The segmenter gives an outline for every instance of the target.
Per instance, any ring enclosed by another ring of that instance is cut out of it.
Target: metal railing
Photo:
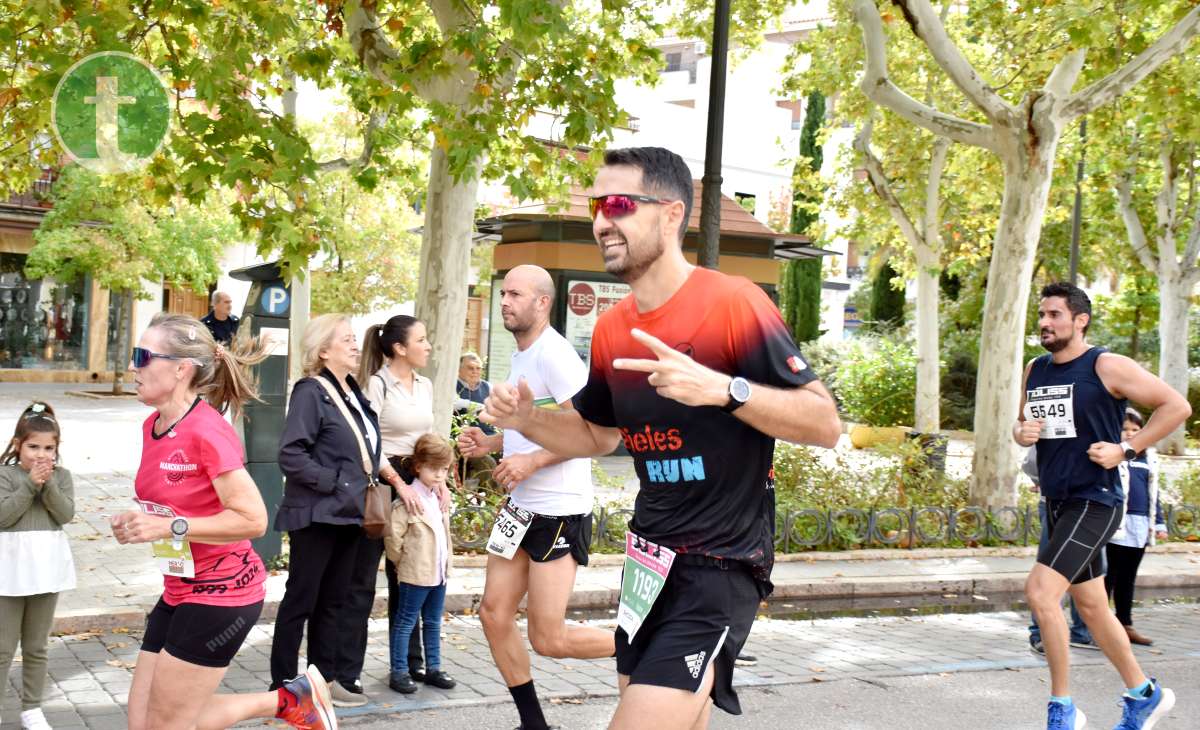
[[[786,553],[798,548],[810,548],[840,544],[856,546],[878,545],[884,547],[901,545],[908,548],[987,541],[1025,545],[1037,545],[1042,529],[1037,507],[1031,505],[1023,508],[1007,507],[991,510],[978,507],[922,507],[865,509],[851,508],[831,510],[808,509],[788,510],[777,519],[776,549]],[[1200,505],[1165,505],[1163,513],[1169,536],[1179,539],[1200,536]]]
[[[979,507],[940,507],[808,509],[788,510],[776,516],[776,550],[785,553],[818,547],[845,546],[903,546],[907,548],[987,541],[1034,546],[1040,539],[1041,525],[1036,506],[1008,507],[990,510]],[[465,506],[455,511],[452,526],[455,547],[462,550],[482,550],[487,542],[493,518],[493,509],[483,506]],[[621,549],[624,544],[624,533],[634,510],[602,508],[593,513],[592,550],[598,547]],[[1168,534],[1175,539],[1200,538],[1200,505],[1165,505],[1163,512]]]

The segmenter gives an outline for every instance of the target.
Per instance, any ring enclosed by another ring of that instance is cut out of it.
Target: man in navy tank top
[[[1026,584],[1026,596],[1039,624],[1051,675],[1051,698],[1048,707],[1047,730],[1078,730],[1087,724],[1083,713],[1071,701],[1068,630],[1059,605],[1069,591],[1093,637],[1120,674],[1126,688],[1122,720],[1114,730],[1150,730],[1172,710],[1175,693],[1144,675],[1132,652],[1128,636],[1109,608],[1104,582],[1104,547],[1121,523],[1124,499],[1117,466],[1167,435],[1192,414],[1187,399],[1130,359],[1087,344],[1085,337],[1091,320],[1091,300],[1074,284],[1057,283],[1043,288],[1038,312],[1039,340],[1048,353],[1031,361],[1025,369],[1021,410],[1012,432],[1018,445],[1035,447],[1041,490],[1046,499],[1049,540],[1042,544]],[[1144,429],[1126,443],[1120,436],[1128,399],[1155,410]]]

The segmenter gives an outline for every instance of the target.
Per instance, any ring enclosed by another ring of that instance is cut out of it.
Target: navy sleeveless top
[[[1119,444],[1127,401],[1111,396],[1095,370],[1096,360],[1106,349],[1093,347],[1073,360],[1062,364],[1054,364],[1051,353],[1035,359],[1028,376],[1025,417],[1043,420],[1046,424],[1036,447],[1040,489],[1047,499],[1084,499],[1119,507],[1124,500],[1118,469],[1105,469],[1088,459],[1087,450],[1095,441]]]

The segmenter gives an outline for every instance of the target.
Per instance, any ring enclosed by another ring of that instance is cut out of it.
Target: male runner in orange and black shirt
[[[832,447],[841,431],[834,402],[804,361],[778,311],[759,287],[747,280],[691,266],[680,250],[693,199],[691,173],[680,157],[660,147],[609,151],[596,180],[591,206],[594,233],[608,271],[632,286],[632,294],[599,318],[593,335],[590,380],[575,398],[573,412],[535,409],[528,387],[497,386],[487,402],[484,419],[519,431],[551,452],[573,456],[606,455],[622,441],[633,456],[641,485],[629,531],[638,538],[677,553],[662,589],[630,641],[626,628],[618,628],[616,640],[621,699],[610,728],[690,729],[707,727],[712,698],[720,708],[737,715],[741,710],[731,684],[734,661],[749,632],[760,599],[769,593],[773,551],[774,496],[769,478],[775,439]]]

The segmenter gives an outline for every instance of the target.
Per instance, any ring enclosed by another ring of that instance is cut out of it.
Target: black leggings
[[[1116,616],[1123,626],[1133,626],[1131,614],[1137,573],[1146,548],[1135,548],[1109,543],[1106,547],[1108,569],[1105,579],[1106,590],[1114,602]]]

